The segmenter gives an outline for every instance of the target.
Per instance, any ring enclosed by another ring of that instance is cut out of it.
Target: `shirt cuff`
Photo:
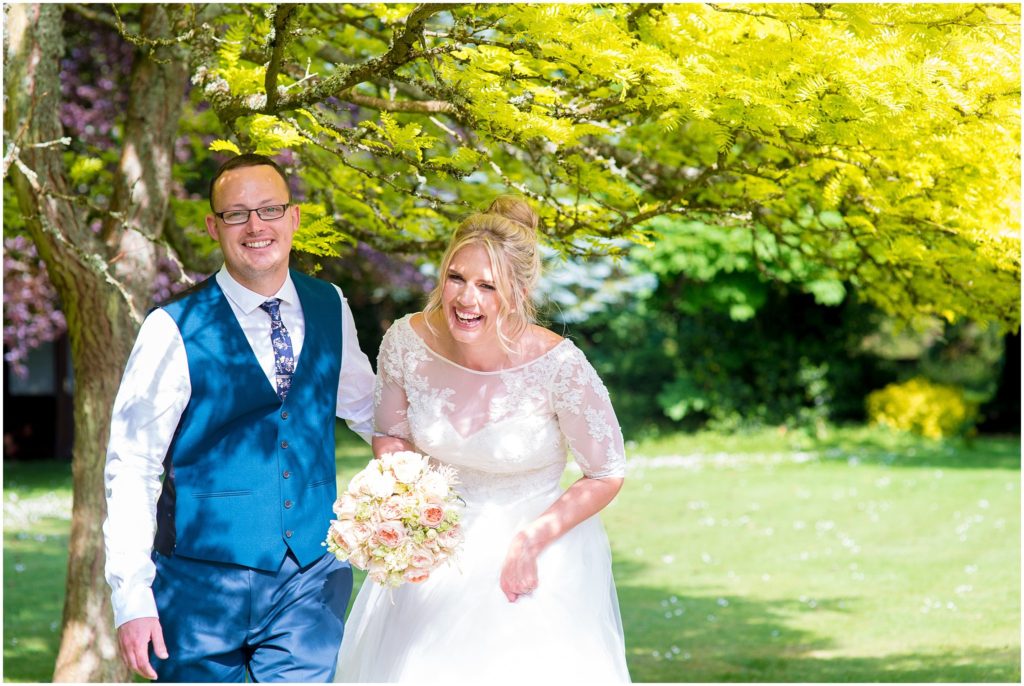
[[[351,430],[358,435],[368,444],[372,444],[372,438],[375,434],[373,428],[372,420],[364,420],[358,422],[346,419],[346,423],[350,430]]]
[[[146,586],[120,592],[112,600],[116,628],[131,620],[146,617],[158,617],[157,607],[151,587]]]

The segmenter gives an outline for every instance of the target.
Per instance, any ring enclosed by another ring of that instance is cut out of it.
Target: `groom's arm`
[[[342,319],[342,355],[337,396],[336,416],[345,420],[348,426],[369,444],[373,433],[373,409],[375,377],[367,355],[361,350],[353,316],[347,301],[341,291],[335,286],[341,301]]]
[[[191,389],[184,346],[176,325],[166,312],[156,309],[144,322],[126,367],[113,409],[105,472],[107,518],[103,526],[106,555],[105,576],[112,589],[112,604],[124,662],[146,678],[155,678],[148,660],[148,646],[151,640],[157,652],[164,651],[157,610],[151,587],[156,572],[151,556],[156,524],[156,505],[162,485],[163,461],[182,413],[189,400]]]

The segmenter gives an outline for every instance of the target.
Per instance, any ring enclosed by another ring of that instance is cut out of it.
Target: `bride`
[[[605,387],[580,350],[570,341],[533,323],[534,308],[528,294],[538,279],[537,216],[525,200],[499,196],[485,213],[472,215],[457,229],[442,261],[438,282],[423,312],[400,318],[386,333],[379,353],[375,419],[374,454],[413,449],[458,469],[465,543],[456,563],[436,569],[425,582],[388,591],[366,579],[357,597],[345,629],[335,680],[342,682],[506,681],[527,684],[534,679],[628,683],[623,634],[606,535],[597,515],[620,491],[625,470],[623,440]],[[563,492],[559,485],[568,452],[578,464],[584,475]]]

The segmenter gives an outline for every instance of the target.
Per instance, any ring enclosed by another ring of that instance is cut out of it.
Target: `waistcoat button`
[[[293,504],[291,500],[286,500],[285,499],[284,504],[285,509],[289,509],[293,506],[291,505]]]
[[[289,416],[287,411],[282,411],[280,416],[281,416],[282,419],[286,420],[288,417]]]
[[[287,449],[289,444],[288,443],[286,440],[282,440],[280,444],[281,448],[283,449]]]
[[[282,476],[286,479],[290,478],[291,475],[289,470],[284,470]]]
[[[285,533],[286,538],[291,538],[293,535],[293,531],[291,530],[287,530]]]

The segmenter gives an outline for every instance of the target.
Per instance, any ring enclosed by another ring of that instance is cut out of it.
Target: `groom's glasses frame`
[[[262,220],[267,221],[271,221],[279,219],[285,215],[287,208],[291,206],[288,204],[280,204],[251,209],[235,209],[222,212],[213,212],[214,215],[222,220],[225,224],[234,225],[245,224],[249,219],[252,212],[256,212],[257,216]]]

